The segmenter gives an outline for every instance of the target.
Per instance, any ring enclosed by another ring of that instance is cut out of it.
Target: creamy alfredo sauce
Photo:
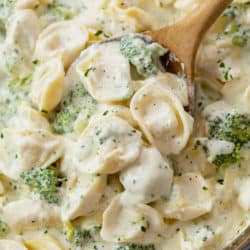
[[[184,79],[165,72],[160,59],[168,50],[136,33],[161,27],[175,22],[197,7],[202,1],[194,0],[0,0],[0,7],[0,173],[0,250],[69,250],[73,249],[96,250],[220,250],[231,243],[250,223],[250,170],[249,166],[250,128],[250,84],[249,80],[250,50],[249,40],[250,18],[250,2],[242,0],[236,0],[223,14],[205,37],[198,54],[195,80],[197,95],[195,119],[185,111],[188,104],[188,91]],[[126,35],[106,42],[101,42],[110,36]]]

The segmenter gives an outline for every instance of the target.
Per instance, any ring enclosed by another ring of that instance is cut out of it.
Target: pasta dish
[[[221,250],[230,245],[250,224],[250,54],[250,2],[246,0],[236,0],[224,12],[205,36],[197,55],[194,85],[196,94],[193,115],[189,111],[189,93],[185,76],[177,75],[166,71],[166,56],[170,51],[141,33],[175,23],[202,4],[201,0],[0,0],[0,236],[0,250]]]

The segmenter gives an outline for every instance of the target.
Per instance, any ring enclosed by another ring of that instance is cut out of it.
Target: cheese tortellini
[[[88,40],[88,32],[85,26],[79,22],[75,21],[60,21],[62,22],[57,22],[50,25],[44,30],[40,34],[36,46],[35,53],[34,57],[42,61],[52,58],[57,57],[61,57],[63,63],[65,68],[67,68],[77,56],[84,47],[85,47]]]
[[[122,171],[120,177],[121,182],[125,188],[125,195],[129,200],[133,200],[133,202],[138,202],[147,203],[161,199],[163,197],[167,197],[171,187],[173,175],[173,172],[169,164],[168,160],[163,158],[159,152],[154,148],[144,148],[138,160],[128,168]]]
[[[12,126],[15,128],[38,130],[44,130],[51,131],[51,126],[49,122],[41,113],[34,109],[28,104],[26,103],[22,103],[19,107],[17,116],[14,117],[11,121]]]
[[[107,9],[106,7],[104,10],[104,15],[108,18],[110,25],[105,28],[110,32],[114,32],[114,30],[116,34],[122,34],[125,30],[128,32],[141,32],[149,29],[153,29],[157,27],[157,23],[155,18],[142,9],[137,7],[131,6],[132,7],[127,6],[127,8],[120,8],[119,5],[122,5],[117,1],[112,1],[118,3],[114,4],[110,4]]]
[[[168,90],[150,83],[139,89],[132,99],[130,105],[132,114],[149,141],[158,148],[160,152],[166,155],[171,154],[178,154],[185,147],[192,132],[193,119],[184,109],[181,103],[175,94]]]
[[[25,241],[25,246],[28,247],[29,250],[63,250],[63,248],[61,244],[60,244],[58,240],[57,241],[54,237],[48,236],[44,236],[37,239],[29,240]]]
[[[248,190],[250,187],[250,178],[248,177],[246,178],[242,178],[237,184],[238,187],[236,188],[239,195],[238,196],[238,202],[241,207],[245,210],[248,211],[250,208],[250,199],[245,190]]]
[[[39,66],[34,73],[33,82],[31,93],[32,100],[34,104],[36,104],[39,110],[43,110],[50,111],[54,109],[60,102],[63,96],[65,87],[64,80],[64,70],[62,62],[60,58],[51,59],[51,60]]]
[[[60,139],[48,131],[44,130],[31,130],[25,129],[21,130],[15,129],[5,129],[1,131],[0,145],[1,143],[0,152],[1,157],[0,162],[0,170],[7,176],[12,179],[17,180],[21,174],[23,172],[32,168],[37,167],[46,167],[53,163],[62,156],[63,152],[63,146]]]
[[[174,177],[173,186],[172,190],[169,196],[164,200],[157,202],[156,207],[166,218],[176,219],[184,221],[193,219],[198,217],[211,211],[213,204],[212,195],[210,192],[208,183],[201,175],[193,173],[186,173],[179,177]]]
[[[86,88],[89,92],[96,100],[101,101],[122,101],[128,99],[132,94],[132,85],[130,73],[130,68],[129,61],[121,54],[119,42],[115,41],[104,44],[99,44],[91,46],[82,53],[80,58],[76,69],[78,73],[81,77]]]
[[[123,195],[119,195],[113,199],[111,203],[104,213],[103,218],[103,226],[101,231],[101,235],[104,240],[111,242],[133,242],[137,243],[146,244],[152,243],[160,241],[165,228],[163,220],[158,212],[152,208],[150,206],[138,203],[139,204],[133,204],[129,203]]]
[[[227,101],[227,102],[231,103],[235,103],[237,102],[239,106],[247,111],[249,111],[250,109],[250,86],[248,77],[247,79],[242,78],[239,83],[234,81],[233,81],[229,83],[226,83],[222,89],[222,93]],[[232,94],[232,93],[234,93],[233,97]]]
[[[39,21],[34,11],[30,10],[20,10],[15,13],[11,18],[8,29],[7,35],[3,45],[2,54],[6,69],[9,74],[13,74],[15,77],[19,75],[23,77],[27,75],[32,67],[32,59],[30,58],[34,51],[39,32],[40,32]]]
[[[96,211],[100,200],[104,192],[106,184],[106,176],[86,175],[77,176],[71,185],[68,189],[68,193],[66,195],[62,211],[62,219],[65,221],[69,221],[81,216],[87,216],[92,213]]]
[[[144,81],[142,81],[142,85],[151,84],[161,87],[170,91],[176,95],[181,102],[183,106],[188,106],[189,103],[188,88],[186,83],[185,80],[173,74],[167,73],[159,73],[158,75],[151,77]]]
[[[166,249],[183,250],[192,250],[192,244],[189,242],[185,240],[185,236],[182,231],[181,233],[179,230],[174,236],[167,240],[165,244],[163,244],[165,250]]]
[[[0,249],[3,250],[28,250],[23,244],[17,241],[11,240],[7,240],[1,239],[0,242]]]
[[[103,116],[91,121],[89,125],[84,131],[78,140],[73,153],[72,158],[78,169],[84,173],[98,174],[110,174],[118,172],[136,160],[140,153],[142,145],[142,140],[140,132],[135,129],[126,121],[115,116]]]
[[[249,137],[250,111],[249,59],[250,39],[250,0],[234,0],[203,38],[197,56],[192,87],[184,74],[174,73],[172,62],[176,60],[169,50],[150,38],[146,33],[175,23],[207,1],[197,0],[0,0],[0,229],[0,250],[182,250],[205,250],[224,249],[250,225],[250,168],[250,141]],[[192,93],[195,86],[195,99]]]
[[[53,205],[48,204],[42,201],[38,201],[25,199],[26,200],[20,200],[11,202],[3,207],[3,217],[11,229],[16,231],[27,230],[32,230],[44,227],[44,226],[57,225],[61,223],[60,215],[60,211],[58,207]]]

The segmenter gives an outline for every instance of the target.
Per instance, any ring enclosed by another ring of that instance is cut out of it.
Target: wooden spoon
[[[225,9],[233,0],[203,0],[203,3],[195,10],[182,20],[174,25],[165,27],[158,30],[145,32],[146,35],[151,36],[153,40],[161,44],[169,50],[180,62],[184,64],[184,71],[190,83],[193,81],[195,60],[196,54],[202,39],[204,35],[211,26],[222,13]],[[173,65],[177,72],[180,67],[176,68],[178,65]]]

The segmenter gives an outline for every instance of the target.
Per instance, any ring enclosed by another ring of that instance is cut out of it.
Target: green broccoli
[[[223,37],[226,36],[231,36],[232,40],[232,44],[235,46],[243,48],[247,46],[249,38],[249,30],[242,22],[242,17],[247,15],[250,4],[248,1],[247,3],[246,3],[231,5],[225,10],[222,16],[222,17],[226,18],[228,24],[223,32],[218,35],[218,39]]]
[[[58,109],[53,113],[49,119],[56,133],[60,134],[73,132],[74,128],[74,123],[77,119],[80,114],[84,114],[87,120],[89,119],[96,105],[95,101],[88,93],[84,87],[82,83],[79,83],[74,86],[69,92]]]
[[[127,245],[121,245],[117,248],[115,249],[118,250],[154,250],[156,249],[154,245],[153,244],[147,245],[130,244],[125,244]]]
[[[77,228],[72,225],[71,222],[66,222],[65,225],[65,232],[66,238],[72,245],[78,249],[84,246],[88,243],[92,241],[95,235],[100,232],[101,228],[101,225],[90,227],[92,228]]]
[[[144,77],[148,77],[152,75],[156,75],[159,71],[158,63],[159,57],[164,55],[167,51],[167,50],[157,43],[149,43],[143,40],[141,37],[133,35],[127,35],[129,36],[124,36],[120,41],[120,50],[123,56],[129,59],[130,63],[136,67],[137,71],[140,75]]]
[[[21,102],[25,100],[25,99],[28,100],[28,97],[32,80],[32,75],[28,75],[27,77],[21,78],[12,79],[1,86],[0,92],[4,93],[8,93],[4,95],[1,95],[0,102],[0,125],[1,123],[3,127],[8,127],[8,122],[12,117],[16,115],[19,106]]]
[[[11,93],[17,95],[17,92],[20,96],[19,95],[20,100],[23,96],[28,96],[30,92],[30,88],[32,81],[32,74],[30,74],[23,78],[19,78],[13,79],[8,82],[8,88]]]
[[[54,167],[49,167],[45,168],[38,168],[29,170],[23,173],[22,173],[20,177],[23,182],[29,186],[34,193],[38,194],[40,199],[52,204],[52,203],[57,204],[60,202],[60,195],[59,197],[60,189],[61,185],[66,181],[66,179],[60,177],[57,171]]]
[[[67,20],[71,19],[78,14],[75,9],[74,10],[71,6],[67,6],[63,4],[58,2],[57,0],[53,0],[52,2],[48,4],[48,10],[56,19],[57,20]]]
[[[0,237],[2,237],[6,236],[7,232],[8,234],[9,229],[8,225],[4,222],[1,220],[0,221]]]
[[[208,127],[209,139],[214,139],[226,141],[234,143],[234,148],[232,153],[222,155],[218,155],[213,159],[212,163],[218,166],[227,166],[236,163],[240,163],[244,158],[242,155],[242,150],[245,145],[250,142],[250,114],[241,114],[235,113],[233,114],[229,113],[222,117],[217,117],[213,119],[208,119]]]

